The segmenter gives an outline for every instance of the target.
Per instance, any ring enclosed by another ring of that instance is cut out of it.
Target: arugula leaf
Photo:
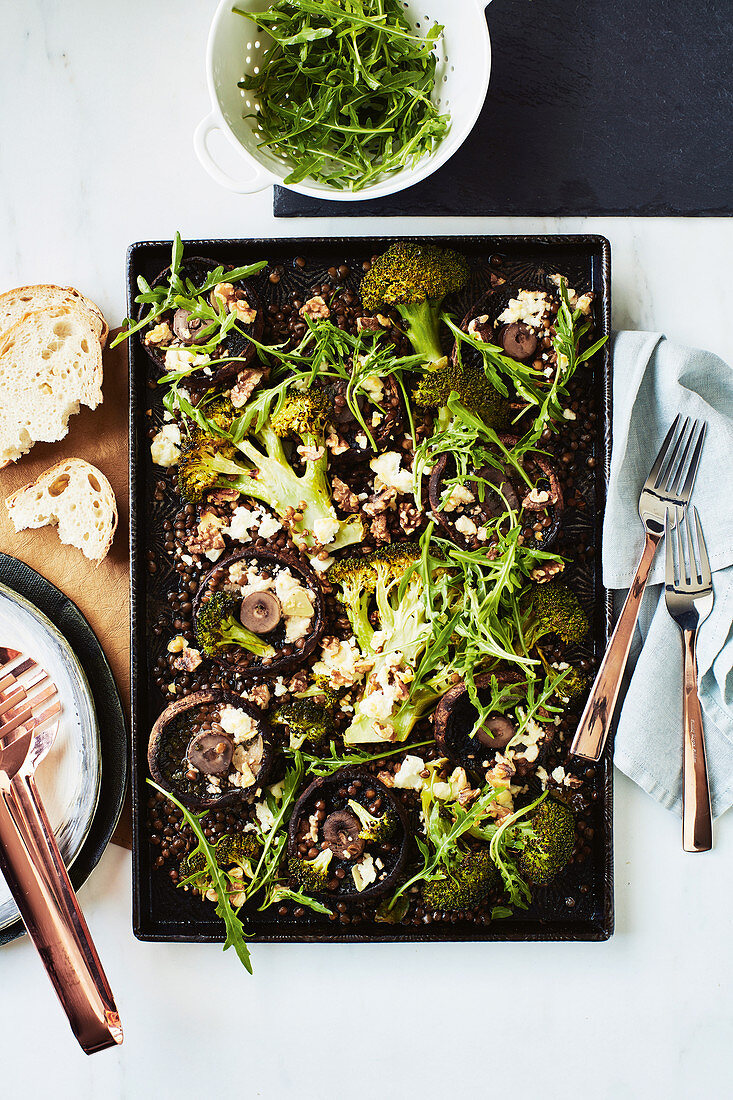
[[[437,22],[423,34],[415,32],[398,0],[278,0],[264,11],[250,13],[234,6],[232,10],[265,31],[272,39],[256,71],[245,75],[239,84],[257,103],[256,121],[262,135],[261,142],[291,167],[285,183],[297,183],[309,176],[340,189],[360,190],[378,178],[399,171],[431,153],[449,130],[450,120],[432,101],[437,65],[435,48],[444,30]]]
[[[233,946],[238,957],[248,972],[252,973],[251,955],[245,940],[246,933],[237,912],[233,910],[229,900],[228,877],[223,869],[217,864],[215,847],[208,842],[200,822],[207,816],[208,811],[198,814],[193,814],[170,792],[165,790],[148,777],[147,783],[171,802],[181,811],[184,821],[191,829],[198,842],[196,847],[189,856],[199,851],[205,858],[208,874],[217,897],[215,911],[224,923],[226,934],[223,951]]]

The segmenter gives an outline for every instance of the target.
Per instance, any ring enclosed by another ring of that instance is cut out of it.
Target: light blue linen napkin
[[[677,414],[708,420],[708,431],[692,499],[700,515],[713,572],[714,610],[701,628],[698,641],[698,670],[713,814],[718,816],[733,804],[733,369],[711,353],[674,344],[659,333],[622,332],[615,337],[613,360],[613,444],[610,481],[603,533],[603,576],[619,611],[635,572],[644,542],[644,531],[637,512],[640,491],[669,426]],[[629,777],[669,809],[681,812],[682,768],[682,653],[679,629],[668,614],[663,596],[664,543],[658,549],[642,605],[631,654],[632,670],[617,729],[614,762]]]

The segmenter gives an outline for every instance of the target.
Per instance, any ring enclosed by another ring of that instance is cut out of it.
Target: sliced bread
[[[118,515],[114,493],[108,480],[96,467],[79,458],[70,458],[56,464],[44,472],[33,482],[15,491],[6,501],[8,512],[16,531],[56,524],[61,542],[77,547],[92,561],[99,563],[109,551],[117,524]]]
[[[69,416],[77,413],[81,403],[95,409],[102,402],[102,349],[88,310],[85,306],[70,302],[66,306],[28,312],[0,337],[0,469],[29,451],[36,442],[55,442],[67,436]]]
[[[103,314],[97,305],[73,287],[60,287],[52,285],[33,285],[10,290],[0,295],[0,337],[27,313],[48,309],[63,308],[70,304],[83,307],[87,310],[102,348],[105,346],[109,330]]]

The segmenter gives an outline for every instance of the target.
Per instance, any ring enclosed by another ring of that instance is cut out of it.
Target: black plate
[[[173,887],[165,872],[155,871],[147,838],[147,745],[150,729],[165,705],[151,672],[168,639],[154,636],[153,627],[164,608],[171,567],[164,553],[160,525],[176,505],[173,491],[154,501],[154,486],[161,476],[151,464],[147,410],[152,409],[154,425],[162,420],[161,392],[155,392],[150,361],[137,338],[130,340],[130,440],[132,635],[133,930],[143,940],[222,942],[222,925],[210,905]],[[325,942],[509,940],[605,940],[613,931],[612,812],[612,753],[609,745],[593,781],[594,805],[592,854],[581,867],[571,867],[556,890],[548,889],[527,912],[485,927],[465,922],[432,924],[421,929],[366,922],[349,932],[311,913],[299,920],[258,913],[247,925],[260,942]],[[543,274],[563,272],[577,289],[596,292],[596,325],[600,334],[610,334],[610,245],[603,236],[419,237],[459,249],[477,264],[477,277],[458,303],[466,311],[488,283],[488,257],[502,256],[502,274],[530,284]],[[325,281],[328,268],[343,263],[358,274],[365,259],[385,249],[394,238],[366,238],[187,241],[187,253],[209,255],[223,263],[243,264],[263,259],[286,267],[278,285],[269,283],[267,268],[254,279],[264,301],[287,297],[291,289]],[[574,581],[593,610],[594,631],[585,655],[600,656],[610,636],[611,610],[609,595],[602,587],[599,550],[610,453],[611,410],[610,359],[607,347],[587,376],[598,399],[599,414],[594,449],[596,468],[584,475],[582,490],[588,507],[582,515],[567,513],[566,523],[594,529],[595,566],[574,570]],[[138,274],[150,280],[170,262],[171,242],[134,243],[128,251],[128,312],[132,314]],[[147,570],[149,552],[157,565],[154,575]],[[295,256],[306,258],[305,269],[294,266]],[[356,274],[345,281],[354,287],[359,284]],[[566,907],[565,895],[573,897],[573,908]]]
[[[81,611],[66,595],[26,564],[0,552],[0,581],[30,602],[53,622],[69,643],[85,674],[90,687],[99,726],[101,761],[101,777],[99,797],[89,832],[69,872],[71,881],[76,891],[81,887],[98,863],[109,842],[119,819],[126,789],[128,765],[126,723],[117,687],[109,665],[99,642]],[[23,923],[18,920],[0,931],[0,946],[25,933]]]

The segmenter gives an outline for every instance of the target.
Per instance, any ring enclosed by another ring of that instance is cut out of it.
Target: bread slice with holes
[[[6,501],[8,512],[16,531],[39,528],[56,524],[61,542],[77,547],[93,562],[100,563],[111,548],[118,517],[115,495],[107,478],[92,464],[77,458],[70,458],[56,464],[44,472],[33,482],[15,491]]]
[[[82,403],[94,410],[102,401],[102,348],[88,309],[76,303],[27,313],[0,337],[0,469],[29,451],[36,442],[55,442],[67,436],[69,418],[78,412]]]
[[[21,287],[0,294],[0,340],[5,332],[22,319],[27,313],[50,309],[63,308],[70,305],[80,306],[87,311],[90,320],[102,348],[105,346],[109,331],[107,323],[99,307],[73,287],[62,287],[46,284]]]

